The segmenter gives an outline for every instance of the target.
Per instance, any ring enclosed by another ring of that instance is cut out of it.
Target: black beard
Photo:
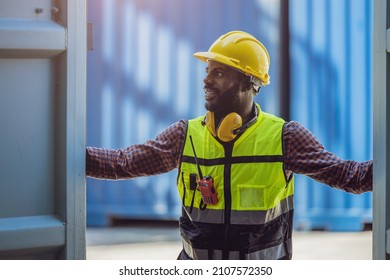
[[[218,94],[220,99],[218,104],[215,104],[211,106],[206,106],[206,110],[213,112],[218,115],[220,116],[224,116],[232,112],[239,112],[240,105],[238,93],[240,88],[239,84],[236,84],[229,89],[222,93],[218,90]],[[210,87],[210,89],[217,90],[215,89]]]

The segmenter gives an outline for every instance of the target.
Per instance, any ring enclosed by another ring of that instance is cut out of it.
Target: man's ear
[[[241,82],[242,89],[243,91],[247,91],[252,89],[252,83],[250,81],[249,77],[245,76],[247,77],[244,77],[242,80],[242,84]]]

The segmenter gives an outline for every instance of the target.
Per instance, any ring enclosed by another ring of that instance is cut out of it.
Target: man
[[[286,122],[275,116],[265,113],[253,99],[262,86],[269,84],[269,55],[264,46],[253,35],[240,31],[232,31],[218,38],[207,52],[193,54],[207,63],[204,85],[206,115],[187,121],[181,120],[173,124],[152,140],[140,145],[133,145],[121,150],[112,150],[87,147],[87,176],[103,179],[124,179],[159,174],[178,168],[177,186],[184,207],[179,222],[183,248],[177,259],[292,259],[292,245],[293,198],[294,186],[293,173],[305,174],[316,180],[333,187],[354,193],[372,191],[372,161],[363,162],[345,161],[328,152],[309,131],[296,122]]]

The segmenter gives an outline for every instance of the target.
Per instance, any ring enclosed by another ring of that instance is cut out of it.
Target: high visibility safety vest
[[[204,117],[188,120],[187,131],[177,181],[179,193],[182,200],[183,212],[179,222],[183,245],[180,259],[291,259],[292,253],[291,241],[293,214],[293,199],[294,185],[293,178],[286,178],[283,163],[283,126],[285,122],[279,118],[261,111],[260,106],[256,104],[259,113],[256,122],[233,141],[225,143],[217,140],[202,123]],[[198,168],[197,161],[203,176],[209,176],[213,179],[218,201],[216,205],[204,204],[196,183],[199,178]],[[193,142],[193,148],[189,139],[191,135]],[[197,157],[195,161],[194,149]]]

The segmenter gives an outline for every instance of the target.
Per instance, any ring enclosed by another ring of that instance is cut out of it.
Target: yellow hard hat
[[[269,71],[270,59],[268,52],[262,43],[258,41],[255,37],[248,33],[241,31],[231,31],[218,38],[211,46],[207,52],[198,52],[194,54],[194,56],[204,61],[206,61],[210,59],[232,67],[244,73],[255,77],[259,79],[263,86],[270,84],[270,78],[268,72]]]

